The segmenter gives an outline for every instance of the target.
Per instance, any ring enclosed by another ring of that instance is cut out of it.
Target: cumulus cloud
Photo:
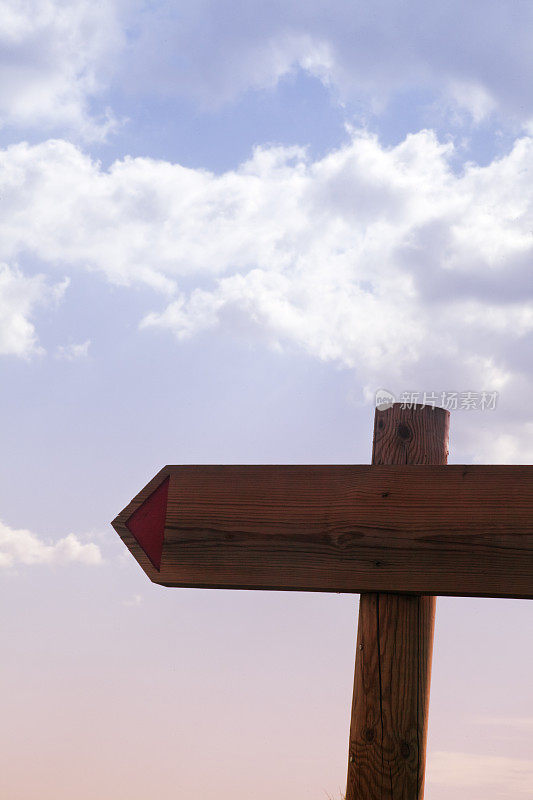
[[[102,563],[102,557],[99,547],[94,543],[84,543],[74,534],[70,534],[54,543],[47,543],[28,530],[11,528],[0,521],[0,567],[12,567],[18,564],[26,565],[49,564],[63,564],[75,562],[91,565],[96,565]]]
[[[0,33],[0,126],[12,126],[28,128],[48,128],[74,131],[89,139],[102,139],[115,124],[111,112],[104,111],[95,115],[91,113],[90,102],[105,85],[113,55],[121,48],[124,35],[119,24],[117,4],[112,2],[95,3],[88,0],[0,0],[0,11],[2,22]]]
[[[505,390],[506,416],[499,424],[499,443],[487,436],[487,449],[478,451],[481,460],[514,460],[520,447],[523,460],[532,457],[533,427],[522,400],[533,390],[530,364],[533,324],[531,267],[533,255],[533,137],[520,138],[508,154],[484,167],[469,163],[459,172],[454,169],[454,146],[440,142],[431,131],[421,131],[393,147],[383,147],[375,136],[356,132],[349,143],[319,160],[311,160],[301,148],[263,147],[237,169],[220,175],[145,158],[127,158],[104,170],[76,147],[61,140],[12,146],[0,153],[0,256],[9,261],[32,253],[65,273],[78,269],[98,271],[116,285],[146,285],[161,292],[162,304],[146,311],[142,328],[168,330],[180,340],[219,326],[268,340],[273,346],[299,348],[308,354],[356,370],[360,382],[373,389],[382,384],[394,391],[409,389]]]

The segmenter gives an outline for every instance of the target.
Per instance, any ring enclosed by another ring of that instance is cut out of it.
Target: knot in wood
[[[402,741],[400,745],[400,752],[401,756],[405,759],[408,759],[410,755],[411,750],[409,745],[406,741]]]
[[[402,440],[406,441],[412,438],[412,432],[410,427],[403,423],[399,423],[397,430],[398,435]]]
[[[371,743],[374,741],[375,737],[375,732],[373,728],[366,728],[364,732],[364,738],[366,742]]]

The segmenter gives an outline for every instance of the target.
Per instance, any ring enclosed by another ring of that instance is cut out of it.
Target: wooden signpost
[[[435,602],[435,595],[533,598],[533,466],[447,466],[449,412],[430,406],[403,407],[397,403],[386,410],[376,410],[372,466],[166,466],[113,521],[113,526],[151,581],[165,586],[345,592],[361,593],[346,800],[422,800],[423,792]]]

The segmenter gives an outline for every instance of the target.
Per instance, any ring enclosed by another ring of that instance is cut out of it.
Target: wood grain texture
[[[184,466],[164,468],[114,521],[114,527],[149,577],[156,583],[169,586],[358,592],[371,591],[533,598],[533,468],[525,466],[364,466]],[[167,512],[160,572],[155,569],[124,523],[166,477],[170,476]]]
[[[375,413],[372,458],[372,465],[438,465],[442,466],[447,464],[449,440],[449,412],[438,407],[415,405],[411,408],[403,408],[398,402],[389,409],[383,411],[376,409]]]
[[[435,596],[375,593],[363,593],[360,598],[355,672],[350,734],[346,800],[423,800],[424,783],[432,651],[435,613]],[[386,411],[376,410],[373,446],[373,464],[447,464],[449,416],[444,410],[418,406],[408,410],[396,405]]]

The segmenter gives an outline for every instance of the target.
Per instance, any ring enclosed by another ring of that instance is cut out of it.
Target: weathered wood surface
[[[533,598],[533,468],[526,466],[181,466],[165,467],[112,523],[148,576],[156,583],[169,586],[359,592],[372,591]],[[133,513],[166,478],[170,477],[160,571],[154,567],[125,524]]]
[[[361,594],[358,630],[346,800],[419,800],[423,799],[434,620],[434,598],[376,593]]]
[[[365,593],[360,596],[354,687],[350,732],[346,800],[419,800],[423,798],[435,608],[435,596],[376,593]],[[404,409],[397,405],[385,411],[376,410],[375,419],[372,464],[446,464],[448,453],[449,414],[445,411],[428,407]]]

